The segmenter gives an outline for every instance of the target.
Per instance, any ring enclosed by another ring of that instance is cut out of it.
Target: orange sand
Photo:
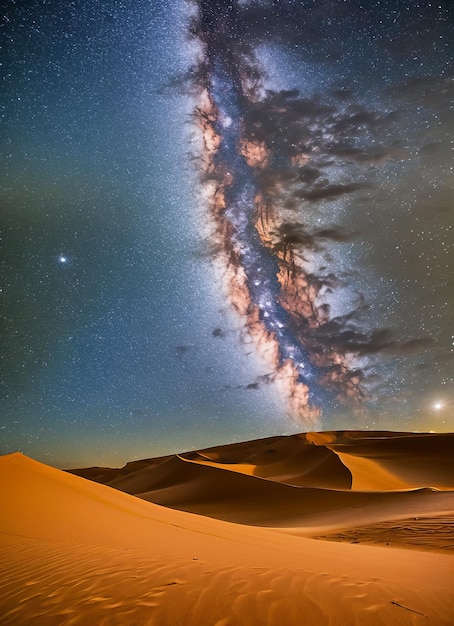
[[[454,619],[452,588],[454,580],[454,562],[449,553],[449,532],[454,514],[453,472],[451,462],[453,436],[346,432],[279,437],[132,463],[120,470],[95,468],[72,471],[90,477],[92,481],[44,465],[17,453],[0,458],[0,624],[58,626],[68,625],[247,626],[451,625]],[[397,540],[411,549],[395,548],[392,540],[400,532],[420,541]],[[328,537],[336,541],[322,541],[311,537]],[[115,489],[91,481],[109,482]],[[380,546],[357,545],[357,541]]]

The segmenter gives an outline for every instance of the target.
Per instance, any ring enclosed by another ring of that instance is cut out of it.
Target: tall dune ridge
[[[453,538],[454,507],[453,434],[343,431],[281,436],[132,462],[121,468],[90,468],[60,471],[18,453],[0,457],[0,624],[111,626],[299,626],[303,624],[340,626],[447,625],[454,623],[453,585],[454,581]]]

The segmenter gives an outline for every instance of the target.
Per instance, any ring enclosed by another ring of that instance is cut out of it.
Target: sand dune
[[[385,490],[431,487],[448,490],[453,488],[454,464],[454,433],[400,433],[384,431],[335,431],[319,433],[305,433],[298,435],[274,437],[216,447],[178,455],[179,457],[231,471],[260,477],[297,486],[357,490]],[[70,470],[77,474],[106,484],[118,479],[126,479],[126,485],[134,472],[146,471],[170,460],[174,455],[132,462],[120,469],[102,468],[89,468]],[[118,480],[116,486],[120,485],[122,481]]]
[[[225,470],[175,456],[149,471],[145,470],[110,482],[111,486],[127,491],[151,502],[186,511],[235,522],[265,526],[279,526],[297,528],[304,534],[309,534],[314,527],[319,532],[320,528],[330,529],[356,525],[359,515],[363,523],[413,516],[420,516],[434,513],[444,515],[454,510],[454,493],[434,491],[430,489],[411,490],[402,492],[356,492],[297,487]]]
[[[332,450],[352,473],[352,490],[378,490],[405,489],[429,486],[441,489],[452,489],[454,472],[454,434],[422,433],[393,433],[391,437],[388,433],[363,433],[351,431],[344,433],[328,433],[333,436],[331,442],[324,441],[326,433],[309,433],[306,438],[315,444]]]
[[[0,624],[43,626],[98,625],[204,626],[397,625],[449,626],[453,619],[452,587],[454,561],[448,554],[425,552],[426,544],[415,544],[412,550],[349,544],[380,534],[379,527],[411,533],[420,521],[429,533],[446,538],[453,515],[453,493],[447,490],[449,473],[440,461],[445,491],[433,491],[430,484],[400,491],[352,491],[349,486],[333,488],[337,451],[335,445],[365,445],[375,463],[379,457],[377,446],[356,434],[323,434],[327,442],[310,443],[311,436],[272,439],[129,463],[125,468],[78,470],[90,476],[91,481],[44,465],[19,454],[0,457]],[[164,507],[93,481],[107,479],[121,489],[138,489],[143,496],[162,499]],[[282,480],[283,476],[306,477],[331,487],[291,485]],[[328,528],[340,529],[328,537],[334,541],[322,541],[299,535],[329,536]],[[253,473],[251,465],[274,476],[276,481]],[[207,516],[227,516],[228,511],[241,525]],[[177,503],[204,515],[175,510]],[[385,455],[386,471],[390,472],[391,447]],[[418,481],[408,469],[405,485]],[[404,464],[400,454],[394,450],[394,464]],[[391,435],[384,440],[402,441],[408,437]],[[348,469],[354,486],[356,468]],[[266,523],[274,529],[251,526]],[[326,452],[304,452],[325,447]],[[408,443],[401,447],[410,455]],[[406,473],[401,467],[399,481]]]
[[[342,462],[337,454],[326,447],[311,445],[305,436],[295,435],[288,437],[277,437],[213,448],[197,452],[183,454],[182,457],[202,463],[297,486],[315,487],[339,489],[351,489],[352,479],[351,472]]]
[[[363,433],[351,431],[344,433],[325,432],[264,439],[128,464],[125,468],[106,474],[104,470],[72,470],[77,473],[155,503],[228,521],[287,529],[305,536],[354,527],[358,525],[406,519],[410,517],[447,516],[454,510],[453,494],[447,490],[454,482],[454,474],[450,451],[454,448],[454,438],[447,434],[427,435],[404,433]]]

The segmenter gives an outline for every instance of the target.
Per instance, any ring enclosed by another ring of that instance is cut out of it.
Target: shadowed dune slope
[[[445,555],[324,542],[221,521],[161,507],[113,489],[49,467],[18,454],[0,457],[0,612],[2,624],[48,626],[138,626],[172,626],[298,626],[302,624],[341,624],[345,626],[377,626],[426,624],[430,626],[449,626],[453,613],[450,580],[453,560]],[[172,465],[227,474],[225,470],[197,466],[187,460],[171,459]],[[279,488],[297,489],[237,474],[236,478]]]
[[[352,490],[379,490],[413,488],[429,486],[441,489],[452,489],[454,485],[454,433],[392,433],[363,433],[352,431],[341,433],[308,433],[306,438],[316,445],[334,451],[352,473]],[[330,435],[332,440],[326,441]]]
[[[185,458],[201,463],[269,479],[275,481],[299,486],[338,489],[351,489],[352,476],[350,471],[343,463],[335,452],[323,446],[317,446],[308,441],[305,436],[295,435],[284,437],[277,437],[204,450],[180,455]]]
[[[68,472],[90,480],[104,484],[107,484],[115,479],[123,476],[127,476],[135,472],[145,468],[152,468],[169,459],[172,455],[167,456],[152,458],[129,462],[123,468],[96,467],[80,468],[67,470]]]

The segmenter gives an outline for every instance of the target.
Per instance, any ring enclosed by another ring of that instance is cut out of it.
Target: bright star
[[[59,263],[60,263],[64,264],[68,262],[68,258],[66,256],[62,255],[60,255],[58,259]]]
[[[443,404],[441,402],[437,402],[433,405],[434,409],[439,410],[443,408]]]

